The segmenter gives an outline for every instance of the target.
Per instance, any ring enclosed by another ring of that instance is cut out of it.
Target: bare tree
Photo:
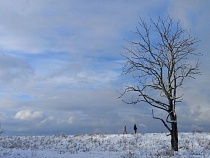
[[[195,74],[200,74],[199,69],[199,62],[200,61],[188,58],[200,55],[202,54],[195,52],[195,44],[199,41],[193,37],[185,30],[181,28],[180,21],[175,21],[168,16],[164,19],[160,18],[156,21],[150,17],[148,22],[140,17],[139,25],[134,33],[138,36],[138,41],[130,41],[131,47],[125,47],[125,53],[122,55],[126,58],[126,63],[123,68],[123,75],[132,75],[132,83],[125,86],[125,89],[120,98],[128,93],[133,95],[137,94],[137,97],[132,97],[132,101],[122,100],[129,104],[136,104],[142,102],[146,103],[157,109],[163,110],[166,114],[165,119],[154,116],[153,109],[152,112],[153,118],[161,121],[170,133],[171,137],[171,149],[178,152],[178,130],[177,125],[176,104],[182,101],[184,95],[177,92],[183,85],[183,81],[187,78],[194,78]]]

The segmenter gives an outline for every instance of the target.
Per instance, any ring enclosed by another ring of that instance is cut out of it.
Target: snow
[[[27,158],[31,157],[38,158],[146,158],[150,157],[152,158],[156,157],[189,158],[202,158],[206,158],[210,157],[210,133],[179,133],[179,152],[173,152],[170,148],[170,136],[168,136],[164,133],[148,133],[144,134],[140,133],[138,134],[99,134],[77,135],[67,135],[37,136],[0,136],[0,157],[7,158]]]

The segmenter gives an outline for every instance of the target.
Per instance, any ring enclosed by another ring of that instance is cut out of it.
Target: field
[[[179,133],[179,152],[174,152],[170,150],[170,138],[163,133],[147,133],[145,134],[125,134],[127,135],[119,134],[99,134],[77,135],[68,135],[60,134],[62,135],[42,136],[0,136],[0,158],[27,158],[31,157],[38,158],[151,158],[169,157],[176,158],[206,158],[210,157],[210,133]]]

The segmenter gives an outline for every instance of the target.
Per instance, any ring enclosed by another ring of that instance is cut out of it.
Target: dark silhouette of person
[[[134,124],[134,129],[136,135],[137,129],[137,128],[136,124]]]

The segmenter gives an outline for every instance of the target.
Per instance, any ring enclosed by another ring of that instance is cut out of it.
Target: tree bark
[[[171,123],[171,146],[172,150],[177,151],[178,151],[178,133],[177,122],[175,121]],[[176,115],[175,118],[176,120]]]

